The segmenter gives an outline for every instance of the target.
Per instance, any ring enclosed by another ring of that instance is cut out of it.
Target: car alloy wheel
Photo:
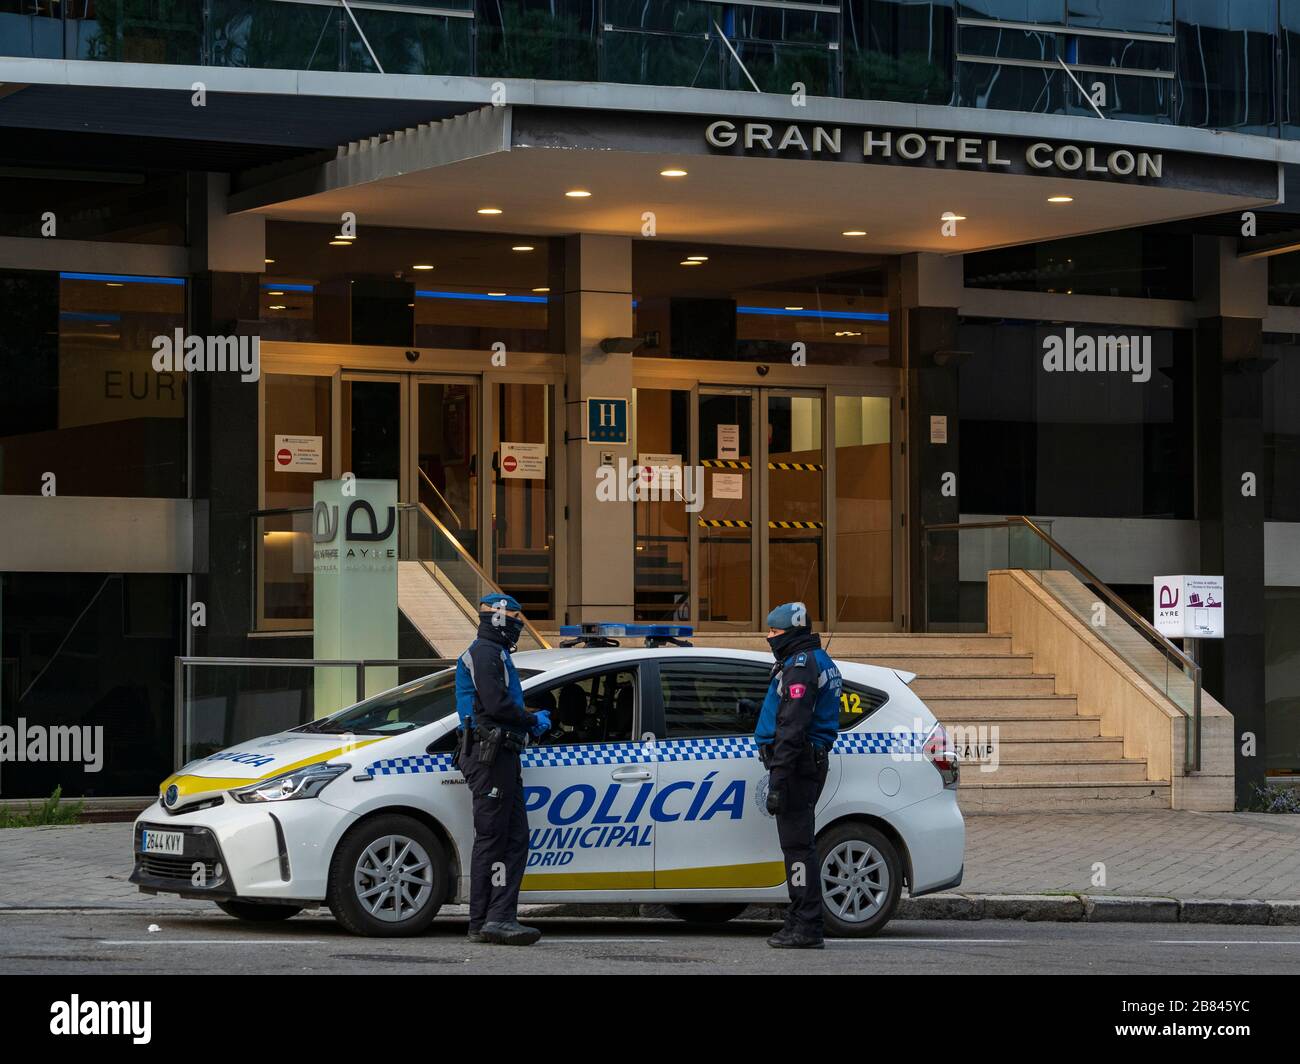
[[[416,840],[399,834],[391,834],[378,837],[365,848],[356,863],[353,880],[356,897],[364,911],[377,920],[396,923],[410,919],[422,910],[429,900],[433,887],[433,869],[428,853]]]
[[[839,843],[827,853],[821,868],[822,895],[828,910],[841,920],[851,924],[866,922],[879,912],[890,892],[890,874],[886,858],[870,844],[859,839],[850,839]]]

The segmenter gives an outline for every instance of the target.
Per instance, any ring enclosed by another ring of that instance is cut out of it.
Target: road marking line
[[[185,940],[154,939],[140,940],[99,940],[99,944],[112,946],[163,945],[286,945],[323,944],[323,940],[312,940],[287,937],[283,939],[260,940],[238,939],[207,939]]]
[[[577,938],[548,935],[541,941],[571,943],[663,943],[666,939],[656,938]]]
[[[844,939],[826,939],[827,944],[833,945],[854,946],[904,944],[1021,944],[1022,940],[1002,939],[938,939],[916,938],[877,938],[860,940]]]
[[[1287,940],[1150,940],[1156,944],[1175,944],[1179,945],[1196,944],[1223,945],[1283,945],[1300,947],[1300,938]]]

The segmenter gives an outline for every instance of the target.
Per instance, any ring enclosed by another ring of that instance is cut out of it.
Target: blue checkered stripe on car
[[[452,771],[452,754],[444,753],[389,758],[372,763],[368,768],[371,773],[381,775],[393,775]]]
[[[751,736],[671,740],[655,743],[566,744],[527,748],[521,759],[523,768],[606,765],[739,759],[756,757],[757,748]],[[918,732],[855,732],[840,733],[833,747],[833,752],[845,755],[878,754],[906,755],[919,753],[926,737]],[[452,756],[446,753],[389,758],[375,762],[369,767],[372,773],[382,775],[446,772],[453,771]]]

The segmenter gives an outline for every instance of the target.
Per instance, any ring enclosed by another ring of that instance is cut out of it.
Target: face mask
[[[523,622],[521,618],[513,618],[507,617],[503,631],[506,639],[512,649],[517,645],[523,629]]]
[[[503,624],[493,624],[493,613],[487,613],[481,616],[479,627],[480,636],[501,640],[512,649],[516,646],[523,630],[523,622],[521,618],[513,618],[506,616]]]
[[[810,634],[807,627],[784,630],[780,635],[767,640],[774,656],[777,661],[782,661],[789,656],[790,649],[803,640]]]

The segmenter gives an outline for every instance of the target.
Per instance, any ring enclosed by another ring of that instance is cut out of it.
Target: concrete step
[[[1048,718],[1042,717],[1000,718],[987,721],[956,721],[940,715],[940,719],[955,742],[986,743],[994,739],[1001,744],[1020,742],[1051,741],[1069,742],[1078,739],[1100,738],[1100,717],[1073,716]]]
[[[958,793],[959,806],[965,815],[1038,812],[1069,812],[1078,813],[1144,811],[1170,808],[1170,785],[1166,782],[1078,782],[1069,784],[1037,783],[986,783],[975,779],[979,773],[964,772]]]
[[[837,659],[881,666],[914,673],[919,677],[1033,675],[1033,655],[1007,655],[943,654],[937,653],[876,656],[841,655],[837,652],[833,657]]]
[[[1006,718],[1069,719],[1077,714],[1077,698],[1072,695],[1008,695],[992,696],[981,694],[949,693],[924,698],[927,705],[941,721],[968,722],[994,721]],[[918,680],[912,684],[913,689],[924,681]]]
[[[963,766],[962,783],[1030,783],[1072,785],[1103,783],[1138,783],[1146,781],[1147,767],[1145,759],[1111,760],[1104,761],[1059,759],[1024,761],[1009,761],[1003,756],[992,771],[984,771],[986,764],[973,762]]]
[[[1001,764],[1038,763],[1056,761],[1083,762],[1123,761],[1123,739],[1119,737],[1106,737],[1096,736],[1063,738],[1055,736],[1009,739],[1003,727],[999,726],[995,741],[991,731],[986,737],[955,734],[954,739],[964,743],[957,751],[964,761],[977,761],[988,755],[981,748],[996,741],[996,753]]]
[[[1000,675],[971,677],[959,676],[927,677],[915,679],[910,688],[920,697],[926,700],[947,695],[977,695],[986,697],[1023,695],[1050,696],[1055,693],[1055,678],[1051,676]]]

